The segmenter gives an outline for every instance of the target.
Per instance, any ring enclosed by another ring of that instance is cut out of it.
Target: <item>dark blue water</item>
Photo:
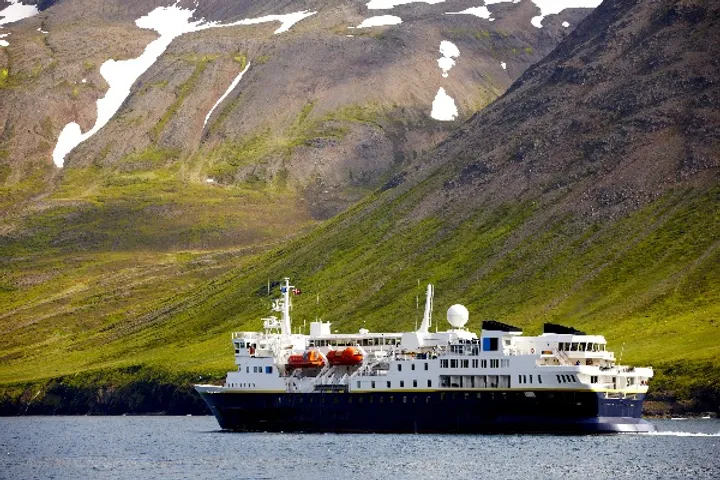
[[[26,417],[22,418],[0,418],[0,479],[182,479],[186,478],[241,479],[355,480],[378,479],[389,480],[412,479],[584,479],[720,479],[720,420],[655,421],[661,432],[654,434],[627,434],[607,436],[579,436],[508,435],[504,436],[449,435],[248,434],[220,432],[214,417]]]

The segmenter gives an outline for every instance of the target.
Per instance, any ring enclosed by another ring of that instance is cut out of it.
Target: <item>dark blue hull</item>
[[[388,392],[384,393],[270,393],[200,392],[203,398],[209,406],[223,429],[242,431],[331,432],[485,433],[554,433],[573,434],[653,431],[655,427],[641,419],[643,395],[620,399],[606,398],[604,393],[556,391],[511,391]]]

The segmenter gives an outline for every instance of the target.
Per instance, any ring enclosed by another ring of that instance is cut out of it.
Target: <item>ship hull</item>
[[[358,393],[337,392],[319,393],[263,393],[231,391],[198,387],[198,391],[210,408],[223,429],[239,431],[420,433],[541,433],[582,434],[655,431],[653,425],[641,419],[644,395],[638,394],[631,398],[606,398],[605,393],[556,391],[457,391]]]

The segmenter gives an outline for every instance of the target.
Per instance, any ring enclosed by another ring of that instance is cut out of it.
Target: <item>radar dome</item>
[[[459,304],[455,304],[450,307],[447,312],[447,319],[450,324],[454,329],[458,329],[463,328],[468,321],[469,317],[469,313],[466,307]]]

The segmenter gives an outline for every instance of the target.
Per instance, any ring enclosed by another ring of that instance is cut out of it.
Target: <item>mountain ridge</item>
[[[420,281],[437,284],[436,311],[459,301],[469,306],[472,325],[485,318],[498,318],[533,332],[545,321],[573,324],[582,330],[605,335],[617,351],[622,340],[627,361],[659,365],[658,395],[686,399],[708,392],[693,408],[716,408],[718,395],[718,328],[720,280],[718,152],[718,87],[711,74],[717,71],[718,7],[700,1],[605,1],[551,56],[526,72],[504,96],[474,116],[432,150],[401,170],[358,204],[286,244],[196,284],[194,288],[137,309],[132,315],[62,330],[59,320],[51,343],[55,352],[63,352],[63,364],[54,363],[46,370],[51,377],[94,368],[112,369],[132,362],[206,374],[232,367],[228,331],[255,328],[268,303],[264,293],[268,280],[290,276],[310,297],[296,300],[295,321],[318,318],[335,323],[338,328],[366,327],[372,330],[412,328]],[[10,328],[12,343],[3,349],[7,365],[0,379],[38,379],[37,368],[48,355],[30,340],[37,331]]]

